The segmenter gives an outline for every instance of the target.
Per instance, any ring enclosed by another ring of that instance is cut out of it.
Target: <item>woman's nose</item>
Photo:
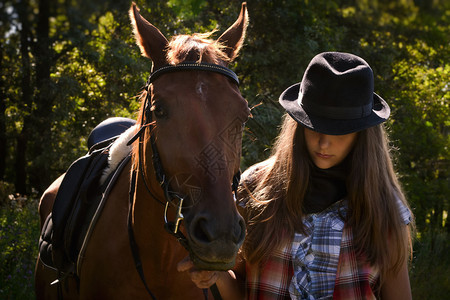
[[[322,134],[320,134],[319,137],[319,146],[321,149],[325,149],[329,147],[330,143],[330,139],[328,135]]]

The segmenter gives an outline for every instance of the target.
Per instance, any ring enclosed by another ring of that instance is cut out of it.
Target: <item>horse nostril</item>
[[[191,238],[196,244],[200,245],[204,245],[209,244],[217,240],[230,241],[236,245],[240,245],[244,241],[245,235],[245,224],[244,219],[240,216],[238,216],[237,222],[230,224],[229,222],[227,226],[218,227],[218,221],[214,218],[210,218],[203,216],[198,216],[192,220],[190,227],[190,234]],[[222,228],[221,230],[217,228]]]
[[[195,219],[194,219],[192,223],[192,227],[191,235],[194,240],[198,243],[202,244],[206,244],[211,242],[215,240],[215,238],[211,230],[210,226],[208,226],[208,220],[204,217],[200,217]]]

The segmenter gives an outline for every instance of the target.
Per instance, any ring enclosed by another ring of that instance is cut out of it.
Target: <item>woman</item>
[[[287,112],[279,135],[270,158],[250,168],[243,174],[239,196],[239,207],[247,225],[247,235],[241,253],[241,260],[234,271],[224,272],[196,271],[188,260],[179,263],[179,270],[190,270],[191,279],[200,287],[206,287],[216,282],[223,298],[272,299],[326,299],[368,299],[380,296],[384,299],[411,299],[407,264],[408,254],[411,250],[411,232],[414,228],[413,218],[395,173],[389,153],[389,145],[382,124],[389,117],[390,109],[386,102],[374,92],[373,73],[367,62],[352,53],[326,52],[315,56],[310,63],[301,82],[290,87],[281,94],[279,101]]]

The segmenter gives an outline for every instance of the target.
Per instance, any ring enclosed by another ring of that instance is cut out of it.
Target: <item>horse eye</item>
[[[167,110],[165,109],[163,105],[156,103],[152,106],[151,110],[155,113],[156,118],[161,119],[166,119],[168,116]]]

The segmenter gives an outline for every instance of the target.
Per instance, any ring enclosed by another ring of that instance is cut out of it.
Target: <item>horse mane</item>
[[[194,62],[205,62],[215,64],[221,64],[221,62],[230,62],[230,59],[225,52],[226,46],[215,40],[210,39],[211,35],[215,33],[216,30],[206,33],[195,33],[191,35],[177,35],[172,37],[166,49],[166,59],[169,64],[174,65],[187,61]],[[139,143],[134,143],[132,150],[132,167],[135,171],[139,165]],[[143,101],[147,95],[147,91],[144,88],[137,96],[141,103],[137,120],[140,121],[144,112],[145,101]],[[147,144],[150,135],[148,133],[149,128],[145,128],[144,143]],[[137,130],[145,124],[138,123]],[[154,128],[154,126],[149,126],[150,128]],[[145,159],[145,156],[141,158]]]
[[[222,61],[229,62],[230,60],[224,51],[226,47],[217,41],[210,39],[210,37],[215,31],[201,34],[197,33],[190,35],[179,35],[172,37],[169,43],[167,51],[167,61],[171,64],[178,64],[185,61],[205,62],[218,64]]]

